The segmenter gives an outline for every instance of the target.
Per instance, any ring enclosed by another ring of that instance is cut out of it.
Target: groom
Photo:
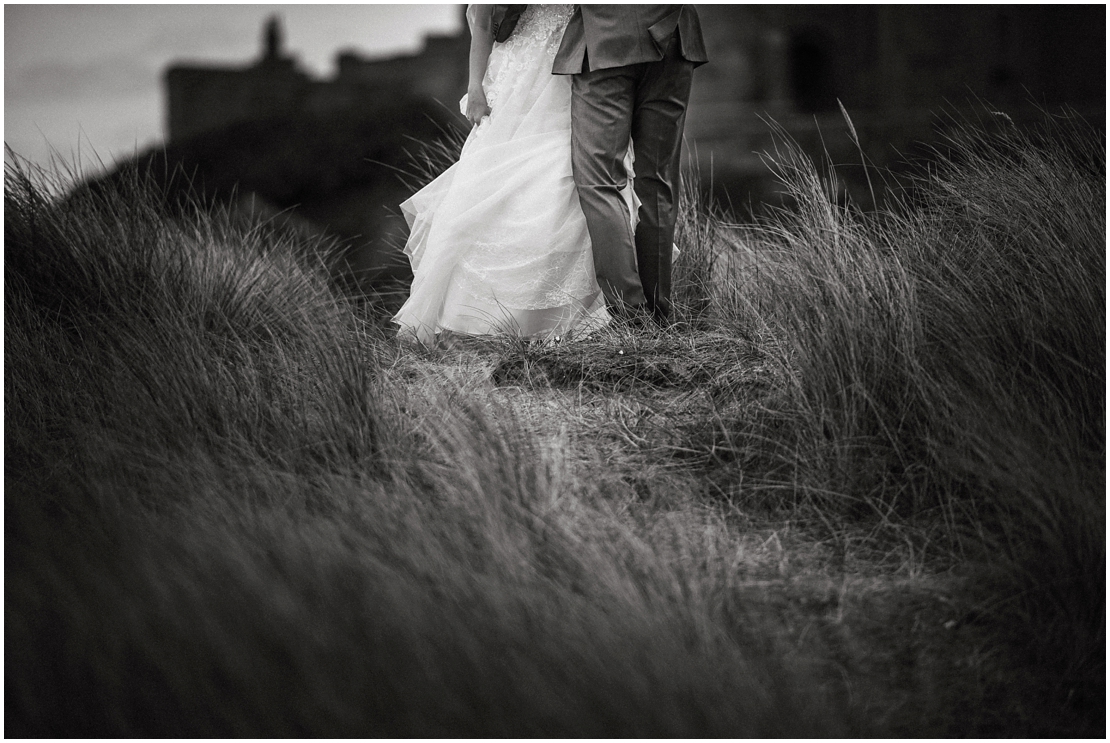
[[[553,66],[553,74],[572,74],[572,157],[574,178],[591,239],[597,278],[611,313],[638,323],[650,314],[659,325],[668,322],[670,308],[672,249],[677,212],[681,142],[694,67],[707,61],[698,15],[691,5],[579,5],[567,26]],[[627,177],[623,161],[631,138],[634,150],[634,188],[641,201],[639,221],[633,235],[627,204],[621,194]]]

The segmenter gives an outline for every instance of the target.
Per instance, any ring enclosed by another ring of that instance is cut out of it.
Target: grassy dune
[[[617,736],[1104,735],[1105,721],[1104,353],[1105,159],[1102,138],[1068,122],[1036,135],[966,131],[948,154],[881,213],[864,215],[837,200],[833,184],[786,143],[772,161],[795,204],[755,225],[732,225],[687,191],[679,236],[676,326],[631,336],[615,329],[547,346],[507,338],[471,339],[433,350],[398,345],[371,311],[346,299],[328,283],[323,245],[274,225],[245,225],[215,210],[164,213],[142,176],[113,189],[52,201],[50,175],[10,166],[5,187],[5,723],[8,736]]]

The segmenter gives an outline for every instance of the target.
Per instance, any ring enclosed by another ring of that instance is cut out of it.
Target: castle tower
[[[283,34],[280,21],[280,17],[276,15],[271,15],[267,21],[264,28],[263,45],[263,61],[272,62],[282,58]]]
[[[285,53],[284,48],[284,34],[280,16],[275,14],[270,16],[263,26],[260,58],[257,64],[258,69],[270,69],[285,68],[291,72],[296,64],[294,57]]]
[[[297,68],[296,58],[283,51],[283,34],[279,16],[269,18],[262,28],[260,57],[253,65],[238,67],[195,65],[172,65],[165,73],[167,100],[167,139],[173,142],[206,132],[215,131],[236,123],[274,119],[294,115],[302,111],[312,85],[311,78]]]

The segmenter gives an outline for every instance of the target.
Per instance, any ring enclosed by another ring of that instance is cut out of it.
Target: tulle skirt
[[[401,206],[411,230],[405,249],[415,275],[409,298],[393,319],[402,331],[430,343],[443,330],[475,335],[497,333],[542,337],[596,329],[610,321],[595,275],[590,240],[573,179],[571,165],[570,78],[549,72],[559,36],[551,43],[512,48],[496,45],[488,63],[485,91],[493,113],[469,134],[458,161]],[[637,214],[630,178],[626,193],[631,215]]]

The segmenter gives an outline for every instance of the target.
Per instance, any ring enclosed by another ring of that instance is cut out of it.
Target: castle
[[[1101,6],[1021,5],[699,5],[710,62],[697,70],[687,121],[687,152],[706,170],[710,164],[720,180],[766,173],[758,154],[770,145],[768,120],[774,120],[808,149],[824,149],[836,160],[850,158],[841,104],[850,115],[869,158],[880,166],[915,141],[935,138],[937,114],[948,109],[983,112],[988,105],[1020,121],[1067,104],[1101,128],[1105,119],[1105,8]],[[331,80],[317,80],[303,72],[283,50],[280,26],[272,19],[265,29],[260,59],[241,68],[173,65],[166,73],[167,129],[171,143],[236,122],[301,113],[328,115],[380,95],[435,98],[453,111],[466,86],[469,35],[464,21],[457,35],[427,37],[421,53],[371,60],[348,51],[338,55],[337,73]]]
[[[295,58],[284,53],[281,26],[276,18],[271,18],[264,27],[262,50],[257,61],[239,68],[173,65],[165,72],[166,110],[166,128],[169,142],[176,142],[235,123],[300,114],[327,116],[364,103],[377,95],[418,97],[446,102],[458,101],[466,89],[469,39],[466,34],[426,37],[420,54],[369,60],[347,50],[337,55],[337,72],[332,80],[317,80],[298,68]]]

